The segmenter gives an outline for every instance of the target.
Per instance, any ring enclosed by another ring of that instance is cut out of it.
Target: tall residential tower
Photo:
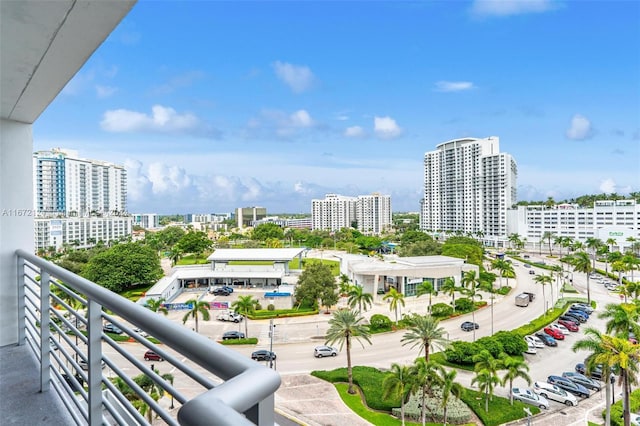
[[[344,196],[335,194],[326,194],[324,200],[316,199],[312,200],[312,229],[337,231],[343,228],[354,227],[364,234],[369,235],[379,235],[392,225],[391,196],[374,193],[370,195],[362,195],[355,197]]]
[[[424,159],[424,197],[421,203],[420,228],[425,231],[438,232],[461,232],[482,238],[487,245],[502,246],[507,238],[507,211],[516,201],[516,188],[517,168],[516,163],[510,154],[499,152],[499,137],[489,137],[484,139],[472,138],[456,139],[439,144],[436,150],[426,153]]]

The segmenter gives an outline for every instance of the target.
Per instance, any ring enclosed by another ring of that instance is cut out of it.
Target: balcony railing
[[[28,344],[40,363],[41,391],[54,390],[78,425],[120,424],[125,425],[149,424],[158,416],[168,425],[249,425],[270,426],[274,424],[274,394],[280,384],[280,377],[276,372],[237,353],[79,276],[23,250],[17,250],[19,302],[19,342]],[[158,362],[167,361],[172,368],[170,374],[164,374],[141,359],[145,350],[150,350],[159,356]],[[104,332],[104,327],[109,324],[122,331],[122,335]]]

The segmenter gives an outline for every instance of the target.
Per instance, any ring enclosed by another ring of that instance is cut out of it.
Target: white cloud
[[[305,110],[298,110],[290,115],[290,121],[293,126],[298,127],[313,127],[314,123],[309,113]]]
[[[319,127],[308,111],[301,109],[292,113],[288,113],[280,110],[262,110],[258,116],[254,117],[249,120],[245,129],[245,137],[249,139],[256,138],[267,138],[290,139],[303,134],[307,131]]]
[[[616,184],[614,180],[610,178],[607,178],[600,183],[599,188],[601,192],[606,193],[615,193],[616,191]]]
[[[439,81],[435,83],[436,91],[443,92],[456,92],[470,90],[476,88],[472,82],[457,82],[443,81]]]
[[[585,117],[579,114],[575,114],[572,118],[570,126],[566,132],[566,138],[574,140],[584,140],[590,138],[593,134],[593,129],[590,121]]]
[[[374,131],[379,138],[386,139],[392,139],[400,136],[403,130],[400,128],[394,119],[388,116],[382,117],[374,116]]]
[[[187,134],[200,137],[217,137],[217,132],[211,126],[203,122],[193,114],[189,113],[179,114],[172,108],[159,105],[152,106],[152,114],[150,115],[140,112],[125,109],[109,110],[104,113],[103,118],[100,124],[102,129],[109,132],[119,133],[136,132],[147,132],[181,134]]]
[[[306,66],[293,65],[293,64],[277,61],[272,64],[278,78],[284,82],[294,93],[301,93],[307,91],[314,85],[315,77],[311,70]]]
[[[360,138],[365,136],[365,132],[363,128],[359,126],[351,126],[353,127],[348,127],[344,132],[344,136],[352,138]]]
[[[102,99],[107,98],[111,96],[119,90],[115,87],[98,85],[94,88],[96,88],[96,93],[98,98]]]
[[[473,15],[483,17],[490,17],[492,16],[503,17],[515,15],[534,13],[541,13],[556,9],[558,7],[558,3],[551,0],[474,0],[471,10]]]

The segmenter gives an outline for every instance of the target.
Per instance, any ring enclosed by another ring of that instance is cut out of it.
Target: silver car
[[[324,346],[318,346],[314,348],[314,356],[317,358],[327,357],[330,356],[334,357],[337,356],[338,352],[339,351],[335,348],[330,346],[322,345]]]
[[[538,407],[542,409],[548,409],[550,405],[547,399],[542,396],[537,394],[530,389],[524,388],[512,388],[512,395],[514,400],[518,400],[527,404],[533,405]]]

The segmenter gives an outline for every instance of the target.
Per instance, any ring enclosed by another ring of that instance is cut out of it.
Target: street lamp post
[[[273,361],[274,363],[273,356],[273,340],[274,330],[276,326],[273,323],[273,319],[271,319],[270,322],[269,328],[270,346],[269,353],[270,351],[269,358],[269,367],[273,369]]]

